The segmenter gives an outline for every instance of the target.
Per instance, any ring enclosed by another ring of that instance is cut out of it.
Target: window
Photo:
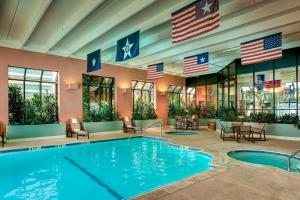
[[[138,81],[132,81],[132,87],[133,105],[133,111],[135,108],[135,102],[139,99],[141,98],[143,102],[151,103],[154,104],[154,83],[150,82]]]
[[[9,85],[16,85],[20,87],[21,88],[23,97],[28,98],[32,98],[34,94],[39,94],[43,95],[48,94],[52,94],[56,97],[57,96],[58,78],[58,73],[59,72],[34,69],[25,68],[17,67],[9,67],[8,69],[8,73]]]
[[[276,115],[279,116],[286,114],[296,114],[297,107],[297,99],[296,86],[297,82],[296,77],[296,67],[288,67],[286,68],[276,69],[275,72],[275,78],[274,82],[275,90],[274,88],[275,99],[275,103]]]
[[[187,87],[187,91],[186,92],[187,97],[186,101],[188,102],[186,102],[188,107],[194,107],[196,104],[195,88],[196,87]]]
[[[113,117],[114,111],[114,78],[105,77],[90,75],[83,74],[82,79],[83,77],[83,111],[84,121],[95,121],[112,120],[114,116]]]
[[[204,82],[204,85],[198,86],[196,88],[196,102],[198,105],[201,112],[204,112],[202,111],[206,110],[206,86]]]
[[[216,111],[217,109],[217,97],[218,93],[217,93],[218,91],[217,84],[210,84],[212,85],[207,85],[207,110]]]
[[[273,111],[273,103],[274,105],[273,98],[273,63],[271,62],[267,62],[265,63],[259,63],[254,66],[255,74],[255,86],[254,90],[255,106],[255,110],[257,113],[262,112],[272,113]]]
[[[17,67],[9,66],[8,69],[9,98],[9,124],[43,124],[56,123],[58,120],[58,106],[57,101],[58,79],[58,72],[45,70],[34,69]]]
[[[254,105],[253,90],[254,92],[253,83],[253,65],[248,65],[250,66],[245,66],[237,68],[237,100],[238,112],[243,113],[247,114],[245,115],[250,115],[251,111],[252,113],[254,109]]]
[[[179,107],[182,107],[184,105],[183,98],[183,88],[184,87],[180,86],[169,85],[168,90],[168,98],[169,102],[173,102],[175,104]]]

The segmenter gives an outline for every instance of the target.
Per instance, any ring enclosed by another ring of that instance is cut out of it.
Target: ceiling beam
[[[45,13],[52,2],[52,0],[46,0],[44,4],[44,7],[42,8],[40,13],[39,14],[31,24],[32,25],[27,35],[26,35],[24,40],[21,45],[21,49],[25,49],[24,48],[27,42],[31,36],[35,29],[39,23],[41,19]]]

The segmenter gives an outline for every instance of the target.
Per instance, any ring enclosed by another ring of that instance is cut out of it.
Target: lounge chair
[[[233,140],[235,140],[235,130],[231,125],[230,127],[229,123],[223,123],[225,124],[221,124],[221,131],[220,138],[224,140],[223,141],[228,139]]]
[[[260,122],[259,127],[253,127],[252,130],[252,134],[256,134],[257,136],[259,133],[259,138],[253,136],[254,141],[255,140],[262,141],[266,141],[265,131],[264,127],[265,129],[265,124],[261,123]],[[262,137],[263,134],[263,139]]]
[[[134,132],[134,135],[137,131],[141,131],[142,129],[143,128],[133,126],[131,121],[128,117],[124,117],[123,122],[124,120],[124,132],[126,133],[132,131]]]
[[[5,138],[5,137],[2,124],[0,122],[0,134],[2,146],[3,148],[4,146],[5,140],[4,142]]]
[[[75,118],[73,118],[70,120],[71,130],[71,136],[72,138],[73,134],[77,135],[77,141],[80,135],[81,136],[85,136],[83,137],[87,136],[89,140],[89,132],[82,130],[80,124],[79,120]]]

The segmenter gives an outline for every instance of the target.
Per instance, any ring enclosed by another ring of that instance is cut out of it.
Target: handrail
[[[296,151],[288,157],[288,171],[290,171],[291,164],[291,160],[294,156],[300,152],[300,149],[299,149]]]
[[[142,132],[152,127],[157,124],[160,124],[160,137],[162,137],[162,135],[163,123],[161,121],[157,121],[159,122],[156,122],[153,124],[143,129],[142,127],[141,129],[141,133],[144,133]]]

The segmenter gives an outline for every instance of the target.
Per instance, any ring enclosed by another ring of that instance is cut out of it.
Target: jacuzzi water
[[[85,199],[94,200],[104,200],[127,199],[152,190],[161,186],[172,183],[196,174],[214,168],[209,163],[213,160],[212,156],[195,150],[182,148],[169,144],[164,140],[152,139],[144,137],[139,138],[112,140],[85,144],[65,146],[58,148],[44,148],[39,150],[4,153],[0,153],[0,199],[6,199],[13,200],[17,199],[36,200],[56,199],[69,200],[81,200]]]
[[[256,164],[273,166],[279,168],[286,170],[288,170],[288,159],[289,155],[283,153],[266,151],[250,150],[238,150],[236,151],[232,151],[228,153],[229,156],[238,160]],[[296,172],[300,172],[300,158],[298,157],[293,157],[291,160],[290,171]]]
[[[197,132],[189,131],[170,131],[166,132],[166,134],[177,135],[190,135],[199,134]]]

